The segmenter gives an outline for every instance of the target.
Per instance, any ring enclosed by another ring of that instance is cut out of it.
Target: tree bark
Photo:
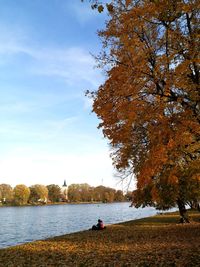
[[[196,207],[199,212],[200,212],[200,203],[197,203]]]
[[[187,210],[186,210],[184,201],[183,201],[180,199],[178,199],[177,202],[179,210],[180,216],[181,216],[180,223],[189,223],[189,219],[188,217]]]

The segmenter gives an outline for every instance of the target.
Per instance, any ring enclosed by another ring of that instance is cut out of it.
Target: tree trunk
[[[200,213],[200,203],[197,203],[197,209]]]
[[[178,199],[177,202],[179,210],[180,216],[181,216],[180,223],[189,223],[189,219],[188,217],[187,210],[186,210],[184,202],[180,199]]]

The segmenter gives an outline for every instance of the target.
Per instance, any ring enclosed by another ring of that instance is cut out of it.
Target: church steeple
[[[64,180],[64,182],[63,187],[67,187],[66,180]]]

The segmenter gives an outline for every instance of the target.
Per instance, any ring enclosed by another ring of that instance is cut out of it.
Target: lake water
[[[89,229],[92,225],[97,223],[98,218],[101,218],[105,224],[111,224],[151,216],[159,212],[152,208],[141,208],[137,209],[129,207],[130,203],[113,203],[111,204],[74,204],[45,206],[23,207],[4,207],[0,208],[0,248],[4,248],[7,247],[32,241],[79,231]]]

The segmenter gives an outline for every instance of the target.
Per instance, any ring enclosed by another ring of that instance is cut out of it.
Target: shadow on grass
[[[135,225],[152,225],[150,224],[157,226],[155,225],[170,224],[175,224],[179,223],[180,219],[180,216],[178,212],[175,212],[171,213],[165,213],[157,215],[150,217],[139,219],[132,221],[130,221],[123,223],[120,224],[126,226]],[[191,222],[200,222],[200,212],[191,210],[193,211],[188,211],[189,219],[190,217]]]

